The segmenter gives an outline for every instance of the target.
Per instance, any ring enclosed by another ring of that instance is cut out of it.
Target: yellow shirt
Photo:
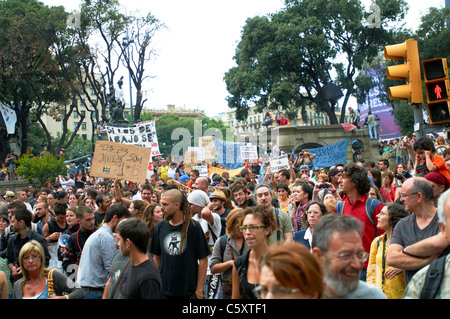
[[[404,273],[400,273],[391,279],[383,278],[385,271],[392,267],[386,266],[386,254],[388,246],[386,242],[386,232],[384,234],[375,238],[371,245],[370,253],[367,270],[367,277],[366,282],[374,285],[380,288],[386,295],[390,299],[401,299],[405,289],[405,282]]]

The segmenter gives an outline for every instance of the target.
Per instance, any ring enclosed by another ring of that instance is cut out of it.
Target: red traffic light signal
[[[439,124],[450,123],[449,106],[450,88],[448,74],[447,62],[446,58],[436,58],[434,59],[426,60],[422,62],[422,65],[424,73],[426,94],[427,94],[427,106],[431,125],[432,124]]]

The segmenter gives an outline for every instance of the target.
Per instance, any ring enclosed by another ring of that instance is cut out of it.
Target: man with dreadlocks
[[[208,256],[211,252],[200,224],[192,218],[190,207],[185,194],[175,188],[162,193],[160,202],[162,211],[164,215],[164,220],[158,223],[154,230],[150,250],[161,275],[163,290],[163,298],[192,299],[196,298],[200,299],[204,298],[203,289],[205,282],[208,264]]]

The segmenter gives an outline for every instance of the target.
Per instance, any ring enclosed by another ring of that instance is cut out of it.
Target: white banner
[[[241,159],[250,159],[248,160],[258,159],[258,155],[257,146],[240,146],[240,149]]]
[[[199,176],[202,176],[207,177],[208,175],[208,166],[204,165],[196,165],[192,167],[194,168],[192,169],[195,169],[199,171]]]
[[[6,125],[8,135],[9,134],[14,134],[15,132],[15,125],[17,121],[17,119],[16,112],[11,108],[7,106],[0,102],[0,110],[2,114],[4,121]]]
[[[108,140],[112,142],[128,144],[151,148],[152,149],[151,154],[152,157],[161,155],[159,149],[159,147],[156,130],[155,123],[154,121],[150,121],[131,127],[122,127],[106,126],[105,125],[108,137]]]

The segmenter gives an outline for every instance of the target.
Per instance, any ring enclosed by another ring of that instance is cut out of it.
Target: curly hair
[[[343,172],[344,173],[348,176],[355,185],[355,187],[357,190],[359,194],[364,195],[362,194],[367,194],[370,190],[371,183],[369,178],[368,178],[366,169],[359,166],[353,163],[352,163],[345,165]]]
[[[409,214],[403,205],[396,203],[387,203],[386,205],[388,209],[388,216],[389,216],[388,220],[389,224],[393,227],[397,224],[399,220],[410,215]]]

